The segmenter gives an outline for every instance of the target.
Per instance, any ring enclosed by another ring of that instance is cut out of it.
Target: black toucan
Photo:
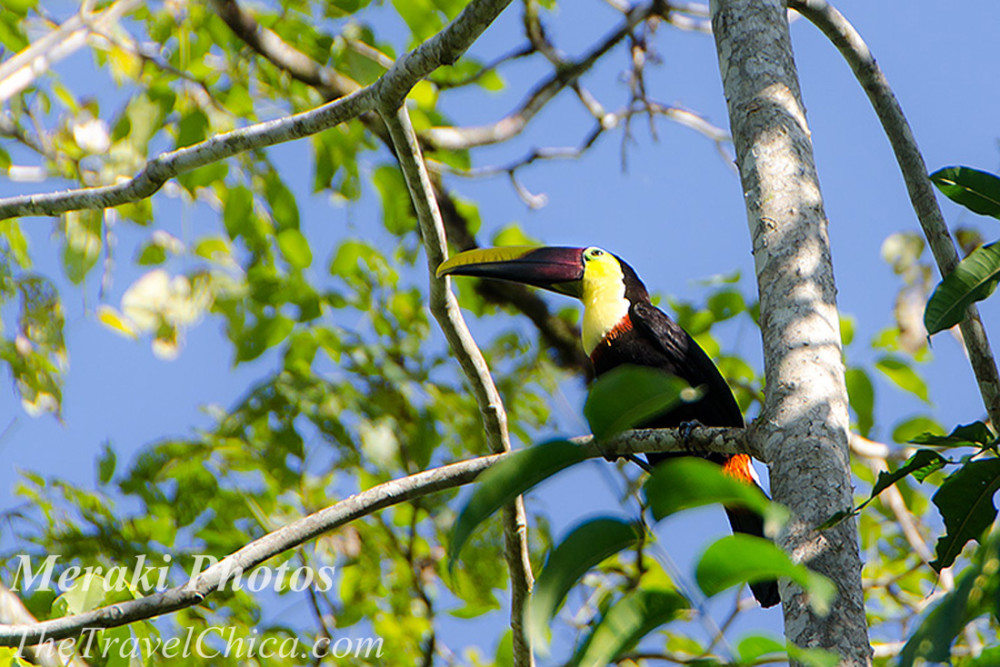
[[[679,427],[688,422],[698,422],[706,426],[745,427],[744,419],[731,390],[713,362],[687,332],[651,303],[647,290],[633,269],[618,257],[599,248],[539,247],[516,246],[470,250],[452,257],[438,267],[437,276],[452,274],[506,280],[530,285],[579,298],[584,304],[582,342],[598,376],[623,363],[659,368],[703,389],[705,393],[699,401],[682,405],[652,419],[642,426],[653,428]],[[746,483],[760,487],[749,456],[712,454],[706,457],[723,466],[726,473]],[[733,531],[763,537],[763,521],[759,515],[746,509],[726,507]],[[752,593],[763,607],[770,607],[780,602],[777,582],[772,580],[751,584]],[[669,454],[648,454],[647,459],[654,465],[673,455]]]

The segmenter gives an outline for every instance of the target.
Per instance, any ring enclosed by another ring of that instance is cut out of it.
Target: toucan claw
[[[691,442],[694,430],[698,428],[702,428],[706,426],[696,419],[693,420],[681,422],[678,427],[679,433],[683,441],[685,448],[689,451],[701,449],[700,448],[691,446]],[[694,452],[697,453],[704,453],[702,452]]]

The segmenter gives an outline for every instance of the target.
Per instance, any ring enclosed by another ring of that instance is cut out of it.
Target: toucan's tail
[[[725,507],[733,533],[741,533],[765,538],[763,518],[755,512],[744,508]],[[779,591],[778,582],[772,579],[749,584],[753,595],[761,606],[765,608],[775,606],[781,602]]]
[[[751,510],[739,507],[725,507],[733,532],[765,538],[763,517]],[[721,464],[725,473],[743,482],[760,488],[759,480],[754,472],[750,456],[739,454],[724,458],[713,456],[709,459]],[[777,580],[767,580],[750,584],[751,591],[761,606],[765,608],[775,606],[781,602]],[[645,455],[651,465],[655,465],[669,458],[688,455],[681,453],[651,453]]]
[[[749,509],[725,507],[733,532],[765,538],[763,517]],[[760,484],[749,456],[740,454],[729,457],[722,465],[725,473],[743,482],[760,488]],[[766,608],[776,605],[781,602],[777,580],[766,580],[750,584],[751,591],[761,606]]]

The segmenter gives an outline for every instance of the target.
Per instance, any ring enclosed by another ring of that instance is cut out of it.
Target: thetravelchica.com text
[[[31,645],[48,648],[67,663],[75,657],[87,659],[102,658],[139,659],[155,655],[170,659],[197,657],[207,659],[222,657],[242,659],[297,659],[383,657],[383,639],[371,637],[360,638],[344,637],[337,638],[319,637],[310,645],[293,636],[260,636],[253,630],[249,636],[236,634],[236,627],[210,626],[197,631],[190,627],[181,635],[164,640],[156,635],[142,637],[110,636],[101,633],[98,628],[85,628],[81,637],[56,640],[44,638]],[[21,645],[18,652],[23,654],[25,646]]]

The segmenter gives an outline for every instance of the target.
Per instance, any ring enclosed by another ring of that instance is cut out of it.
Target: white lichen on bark
[[[812,611],[801,589],[784,582],[782,591],[787,639],[801,647],[817,647],[839,653],[842,665],[871,665],[871,653],[864,613],[857,529],[853,519],[825,531],[814,530],[836,510],[851,508],[852,490],[848,448],[849,421],[835,289],[825,214],[789,39],[785,5],[779,0],[712,0],[712,21],[751,233],[760,296],[766,382],[765,411],[754,428],[769,461],[772,495],[791,509],[794,517],[778,540],[794,559],[835,580],[839,594],[829,615],[821,618]]]

